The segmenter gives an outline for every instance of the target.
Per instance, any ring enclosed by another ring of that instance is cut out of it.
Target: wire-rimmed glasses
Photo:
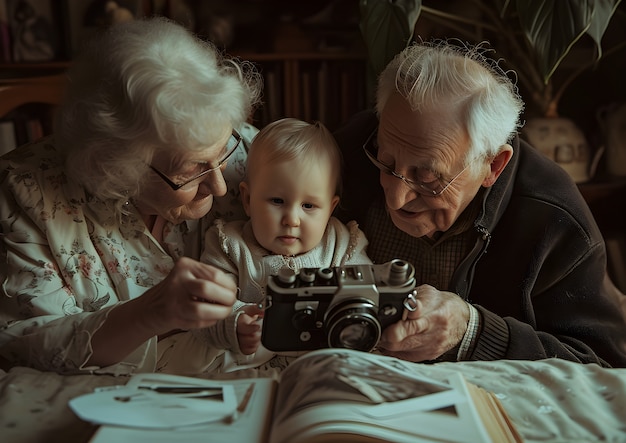
[[[374,130],[370,135],[362,147],[370,161],[382,172],[397,178],[403,182],[412,190],[422,195],[433,197],[438,196],[444,192],[457,178],[467,170],[471,163],[467,165],[457,174],[453,178],[447,182],[440,177],[428,182],[412,180],[397,172],[393,168],[377,159],[377,155],[368,147],[376,140],[377,130]],[[416,168],[423,171],[425,176],[432,176],[433,172],[425,168]],[[422,175],[418,173],[417,175]]]
[[[150,168],[171,187],[174,191],[178,190],[192,182],[201,178],[215,170],[221,169],[238,147],[242,139],[240,135],[237,131],[233,130],[232,135],[230,136],[226,146],[226,153],[216,166],[205,169],[198,174],[188,179],[181,183],[177,183],[153,166],[149,165]]]

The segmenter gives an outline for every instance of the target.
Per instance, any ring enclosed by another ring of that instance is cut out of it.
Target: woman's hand
[[[189,258],[183,257],[177,261],[168,276],[158,284],[146,291],[142,296],[119,305],[111,310],[106,320],[94,334],[91,340],[93,352],[87,364],[101,366],[107,366],[118,362],[151,337],[164,335],[181,330],[205,328],[230,315],[236,298],[236,285],[231,276],[216,268]]]
[[[417,288],[416,307],[414,311],[405,310],[403,319],[394,324],[388,326],[383,332],[378,346],[382,353],[400,358],[405,360],[417,362],[435,359],[458,345],[463,338],[467,328],[470,313],[468,304],[456,294],[450,292],[440,291],[429,285],[423,285]]]
[[[237,287],[232,278],[222,271],[214,267],[183,256],[176,263],[169,275],[160,283],[140,297],[145,303],[144,321],[153,327],[155,332],[159,334],[178,329],[184,330],[205,328],[230,315],[232,311],[232,306],[236,300]]]

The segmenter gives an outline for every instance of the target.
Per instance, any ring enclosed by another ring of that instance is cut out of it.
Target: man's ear
[[[241,181],[239,185],[240,195],[244,210],[247,216],[250,217],[250,194],[249,190],[248,185],[245,181]]]
[[[490,171],[482,183],[482,186],[489,187],[493,185],[496,181],[512,157],[513,153],[513,149],[511,145],[507,144],[501,146],[499,153],[491,160],[490,165]]]

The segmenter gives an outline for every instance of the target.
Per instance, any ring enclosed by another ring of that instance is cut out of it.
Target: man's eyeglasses
[[[178,190],[194,181],[199,179],[212,172],[222,168],[238,147],[241,141],[241,137],[237,131],[234,130],[228,141],[226,147],[226,153],[222,159],[214,167],[208,166],[202,169],[199,173],[194,175],[190,178],[186,179],[181,183],[176,183],[166,175],[153,166],[149,165],[151,169],[169,185],[174,191]]]
[[[397,172],[393,168],[377,159],[376,153],[378,149],[376,141],[377,133],[376,129],[368,138],[364,144],[363,149],[371,162],[382,172],[402,180],[410,189],[422,195],[431,197],[438,196],[444,192],[457,178],[467,170],[471,163],[464,168],[449,181],[446,181],[437,176],[430,170],[426,168],[417,168],[416,176],[421,177],[428,177],[428,181],[416,180],[412,180]],[[374,144],[375,152],[369,147]]]

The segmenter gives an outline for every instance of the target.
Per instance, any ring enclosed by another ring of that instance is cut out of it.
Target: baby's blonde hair
[[[310,123],[294,118],[283,118],[267,125],[258,133],[251,144],[248,156],[246,182],[253,173],[258,164],[258,159],[262,156],[267,162],[279,162],[297,159],[303,161],[314,159],[327,158],[332,169],[331,176],[335,181],[335,189],[336,195],[341,195],[341,171],[342,159],[341,152],[333,135],[321,122]]]

